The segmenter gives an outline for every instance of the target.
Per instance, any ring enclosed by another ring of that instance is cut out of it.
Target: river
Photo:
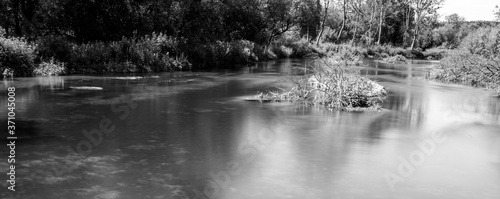
[[[45,199],[67,198],[122,199],[216,198],[227,199],[377,198],[432,198],[467,199],[471,198],[500,199],[500,100],[481,89],[425,81],[421,79],[436,62],[426,61],[414,61],[410,64],[387,64],[366,60],[360,73],[378,82],[388,89],[389,94],[381,112],[339,112],[287,103],[264,103],[244,101],[245,97],[284,83],[281,76],[302,69],[307,60],[286,59],[259,63],[242,69],[212,72],[179,72],[147,75],[143,77],[131,76],[70,76],[3,79],[0,88],[2,108],[0,112],[2,134],[7,138],[7,87],[15,86],[16,102],[16,192],[8,191],[6,181],[8,176],[4,174],[0,198]],[[9,172],[7,140],[3,139],[0,166],[2,173]]]

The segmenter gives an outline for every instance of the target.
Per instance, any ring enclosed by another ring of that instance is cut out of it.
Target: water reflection
[[[498,198],[500,194],[500,146],[500,100],[490,97],[488,92],[478,89],[427,82],[412,78],[423,76],[434,62],[417,61],[403,65],[390,65],[368,60],[361,73],[378,81],[389,89],[389,98],[383,105],[384,111],[371,113],[327,111],[320,108],[284,104],[244,102],[241,98],[283,82],[277,77],[281,74],[294,74],[309,63],[305,60],[286,59],[261,63],[245,68],[241,72],[168,73],[142,77],[106,77],[82,76],[4,79],[0,94],[6,96],[5,87],[16,85],[16,111],[20,137],[19,180],[17,193],[0,192],[1,198],[246,198]],[[435,143],[432,153],[425,154],[420,165],[411,165],[414,171],[394,184],[394,193],[385,177],[387,173],[402,176],[398,169],[404,160],[411,162],[412,154],[418,154],[424,142],[435,142],[432,137],[439,132],[446,136],[446,142]],[[103,134],[102,142],[92,145],[91,153],[82,155],[77,149],[80,142],[98,138],[95,133],[91,139],[82,132],[98,128],[102,118],[107,118],[115,128],[111,134]],[[102,87],[103,91],[93,90],[72,90],[73,86],[87,86]],[[5,122],[6,110],[0,110],[0,117]],[[0,162],[0,168],[7,168],[6,162]],[[138,105],[125,110],[129,103]],[[6,98],[0,98],[0,103],[6,104]],[[4,149],[0,155],[8,154]]]

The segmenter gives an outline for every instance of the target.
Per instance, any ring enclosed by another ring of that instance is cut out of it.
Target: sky
[[[444,16],[446,16],[455,13],[463,17],[468,21],[485,20],[491,21],[494,20],[493,10],[495,9],[495,5],[500,5],[500,0],[445,0],[445,1],[441,9],[438,11],[441,16],[440,20],[444,20]]]

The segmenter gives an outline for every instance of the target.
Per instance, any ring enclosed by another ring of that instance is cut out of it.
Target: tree
[[[412,18],[411,16],[412,16],[414,12],[410,5],[410,4],[412,0],[404,0],[400,1],[399,5],[404,11],[404,23],[403,42],[403,46],[404,46],[408,43],[410,35],[410,33],[409,33],[411,28],[410,26],[410,22]]]
[[[324,32],[326,24],[326,22],[328,15],[328,11],[330,4],[330,0],[324,0],[324,4],[323,9],[324,9],[324,13],[322,17],[321,26],[320,31],[316,39],[316,45],[319,45],[320,40]],[[318,1],[319,3],[319,0]]]
[[[382,30],[382,26],[384,22],[385,17],[385,13],[386,7],[389,1],[387,0],[377,0],[377,4],[379,5],[379,17],[378,34],[377,45],[380,45]]]
[[[124,37],[128,37],[132,36],[134,27],[130,17],[133,16],[126,0],[102,0],[96,1],[74,0],[69,2],[64,6],[65,15],[69,20],[69,25],[74,33],[76,39],[81,42],[96,41],[96,40],[103,41],[118,40]]]
[[[412,8],[415,12],[415,27],[414,34],[411,46],[412,47],[409,48],[414,49],[415,45],[415,43],[418,39],[420,32],[420,27],[423,17],[433,14],[434,14],[439,7],[445,1],[443,0],[410,0],[410,4]]]
[[[465,21],[465,18],[458,15],[459,14],[454,13],[454,14],[449,15],[445,17],[445,20],[449,23],[461,23]]]
[[[343,0],[342,7],[343,13],[342,17],[343,16],[342,24],[337,37],[337,41],[339,41],[346,24],[347,18],[347,1],[349,0]]]
[[[496,11],[494,9],[494,15],[496,20],[499,21],[500,21],[500,8],[497,4],[495,7]]]
[[[267,0],[264,6],[264,10],[263,10],[265,22],[265,34],[267,38],[267,44],[270,44],[273,40],[275,38],[290,30],[296,23],[295,17],[296,18],[293,7],[293,0]]]
[[[364,10],[364,5],[365,7],[364,0],[352,0],[350,6],[352,11],[354,15],[354,20],[352,24],[354,26],[354,30],[353,35],[351,41],[352,44],[355,44],[356,37],[358,32],[359,28],[363,28],[362,27],[363,20],[366,14],[366,13]]]
[[[221,13],[223,16],[224,31],[226,35],[225,37],[232,40],[237,39],[243,39],[253,41],[259,43],[265,42],[264,38],[260,37],[262,36],[261,32],[263,27],[265,27],[260,10],[261,10],[259,0],[246,0],[244,1],[228,1],[224,2],[225,6],[226,4],[225,11]]]
[[[298,25],[300,28],[300,35],[303,36],[307,36],[308,40],[310,40],[314,38],[318,35],[318,31],[320,26],[321,16],[321,5],[318,5],[318,1],[312,0],[302,0],[304,1],[299,1],[297,5],[298,15]]]

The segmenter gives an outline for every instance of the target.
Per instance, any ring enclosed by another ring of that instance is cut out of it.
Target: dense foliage
[[[459,15],[449,15],[446,22],[438,22],[437,10],[444,0],[162,0],[45,0],[0,0],[0,29],[2,40],[2,64],[4,68],[8,66],[17,71],[17,75],[30,75],[35,66],[53,59],[64,64],[68,73],[147,72],[208,68],[282,57],[304,57],[313,54],[327,55],[335,51],[336,46],[348,45],[366,47],[370,50],[364,54],[379,58],[400,55],[410,58],[426,58],[417,51],[435,47],[455,49],[469,33],[479,28],[495,26],[496,22],[465,22]],[[434,59],[442,57],[441,53],[429,56]]]
[[[0,36],[0,72],[2,72],[4,76],[14,76],[12,75],[21,76],[28,76],[32,74],[32,70],[35,65],[34,58],[35,60],[34,51],[36,46],[29,43],[25,40],[21,38],[8,38]]]
[[[466,36],[461,43],[459,50],[455,51],[451,53],[441,61],[441,66],[442,70],[432,77],[441,81],[462,84],[493,89],[500,93],[500,26],[496,27],[480,28]]]
[[[118,41],[125,37],[141,37],[156,32],[161,32],[170,36],[186,38],[190,44],[211,43],[218,41],[246,40],[261,44],[270,43],[288,31],[295,31],[298,38],[303,37],[310,41],[321,40],[340,43],[350,42],[368,44],[379,44],[388,43],[407,46],[411,44],[414,36],[418,34],[417,29],[423,29],[436,15],[436,10],[443,0],[396,1],[392,0],[181,0],[154,1],[150,0],[49,0],[45,1],[31,0],[0,0],[0,21],[9,36],[23,36],[31,39],[49,35],[63,36],[72,41],[82,43],[97,41]]]

